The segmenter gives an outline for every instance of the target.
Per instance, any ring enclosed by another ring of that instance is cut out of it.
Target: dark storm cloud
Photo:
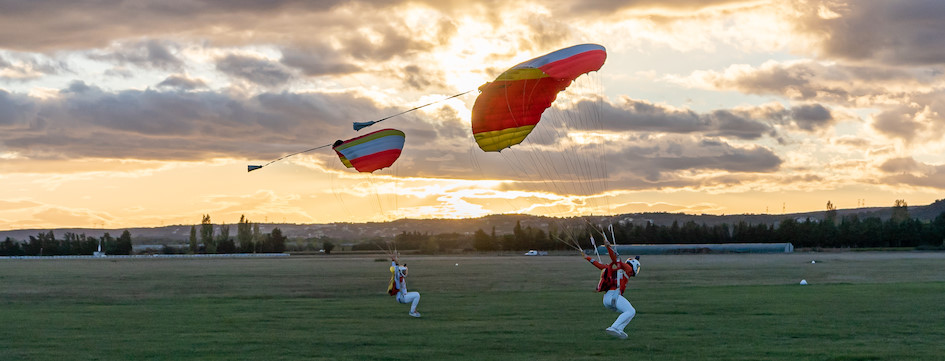
[[[231,76],[249,81],[256,84],[264,86],[277,86],[285,84],[292,78],[292,74],[285,67],[278,63],[270,61],[266,59],[247,56],[235,55],[229,55],[218,60],[216,64],[216,69]]]
[[[156,85],[160,88],[173,88],[181,90],[192,90],[200,88],[206,88],[207,84],[202,79],[196,78],[191,78],[184,74],[176,74],[169,76],[164,80]]]
[[[90,58],[98,60],[110,60],[122,64],[130,64],[141,67],[162,69],[167,70],[177,70],[183,68],[183,62],[177,56],[173,54],[172,48],[177,46],[169,42],[152,39],[121,46],[112,51],[103,53],[94,53],[89,55]]]
[[[796,4],[802,15],[797,24],[798,29],[819,38],[821,50],[826,57],[843,59],[855,62],[869,61],[893,65],[945,65],[945,3],[939,0],[858,0],[845,3],[834,1],[816,1]],[[829,9],[840,16],[833,18],[829,17],[825,18],[819,15],[823,7]]]
[[[882,180],[882,184],[888,184],[912,186],[925,187],[940,189],[945,189],[945,165],[931,165],[919,162],[912,158],[894,158],[886,161],[878,168],[882,171],[887,174]]]

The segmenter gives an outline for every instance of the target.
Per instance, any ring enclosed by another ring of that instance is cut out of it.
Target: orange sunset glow
[[[837,207],[892,206],[897,198],[919,206],[945,197],[945,47],[944,24],[921,19],[922,7],[938,3],[890,1],[602,1],[500,2],[404,1],[268,2],[180,1],[174,10],[154,0],[116,6],[80,0],[66,4],[27,3],[0,14],[0,104],[0,230],[71,227],[107,228],[194,224],[206,213],[216,222],[236,223],[242,214],[256,222],[318,223],[383,221],[404,218],[463,218],[508,213],[560,216],[646,212],[678,212],[696,214],[785,213],[824,210],[828,200]],[[516,64],[570,45],[596,43],[608,49],[603,68],[583,76],[558,98],[526,141],[501,152],[483,152],[475,143],[470,127],[472,108],[482,86]],[[406,134],[403,152],[394,166],[364,175],[344,166],[330,147],[295,155],[248,173],[246,167],[383,128],[397,128]],[[378,120],[430,102],[436,103],[357,132],[351,123]]]

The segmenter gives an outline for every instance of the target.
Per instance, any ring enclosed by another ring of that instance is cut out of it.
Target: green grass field
[[[0,260],[0,360],[508,360],[943,360],[945,345],[945,253],[879,252],[771,254],[767,255],[710,255],[644,256],[641,276],[633,280],[627,296],[639,312],[628,328],[629,340],[618,340],[602,333],[617,315],[601,306],[602,295],[593,291],[598,271],[577,256],[524,257],[520,256],[404,256],[410,268],[409,289],[421,292],[421,320],[407,316],[408,307],[386,295],[389,263],[372,256],[335,256],[245,259]],[[797,285],[804,278],[810,285]]]

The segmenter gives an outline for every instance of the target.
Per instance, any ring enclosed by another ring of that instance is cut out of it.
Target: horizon
[[[217,223],[235,224],[242,215],[255,222],[294,224],[361,223],[411,219],[462,219],[513,213],[555,217],[662,212],[697,215],[788,214],[824,211],[829,200],[837,209],[892,207],[896,200],[925,205],[944,197],[945,184],[945,4],[936,0],[809,1],[731,0],[655,2],[451,2],[423,1],[305,3],[290,0],[262,3],[179,1],[171,8],[156,0],[120,6],[80,0],[66,4],[24,3],[0,13],[0,85],[0,230],[76,228],[148,228],[187,223],[209,213]],[[584,42],[602,45],[608,54],[602,69],[580,77],[562,93],[524,142],[498,153],[481,151],[473,139],[470,118],[479,88],[518,63]],[[404,131],[406,142],[400,158],[389,168],[365,175],[346,168],[330,148],[307,152],[268,164],[287,155],[386,128]],[[378,120],[433,101],[431,106],[400,115],[356,133],[351,123]],[[248,174],[246,166],[267,165]]]
[[[560,219],[567,218],[562,217],[516,213],[508,213],[504,214],[492,214],[481,216],[462,218],[403,218],[390,220],[376,221],[351,222],[341,221],[318,223],[293,223],[271,222],[260,222],[247,219],[248,223],[274,226],[283,225],[297,226],[347,224],[391,223],[401,221],[452,220],[460,221],[465,220],[475,220],[489,217],[512,216],[542,217]],[[724,214],[698,214],[663,212],[639,212],[605,215],[584,215],[578,217],[615,217],[639,214],[640,215],[679,215],[691,217],[773,217],[826,212],[826,210],[806,211],[787,213],[746,213]],[[0,229],[0,233],[9,232],[39,231],[46,230],[52,231],[59,230],[80,230],[99,231],[141,229],[155,229],[169,227],[176,227],[199,226],[200,222],[190,223],[168,224],[163,225],[103,228],[73,227],[41,228]],[[878,206],[874,207],[842,208],[835,209],[840,213],[861,212],[872,212],[888,208],[893,208],[893,206],[883,207]],[[211,224],[217,226],[238,224],[238,222],[215,222],[211,220]],[[928,207],[945,199],[941,199],[929,204],[919,205],[906,205],[910,207]]]

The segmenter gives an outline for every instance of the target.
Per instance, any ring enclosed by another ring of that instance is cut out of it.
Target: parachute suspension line
[[[406,110],[399,113],[382,118],[377,120],[366,122],[353,122],[353,128],[356,132],[364,128],[386,120],[392,118],[411,112],[418,110],[425,107],[445,101],[454,98],[467,94],[471,92],[476,89],[471,89],[464,92],[457,94],[441,99]]]
[[[586,184],[588,196],[599,197],[598,194],[603,192],[604,187],[602,181],[605,177],[602,171],[603,167],[603,146],[604,142],[591,139],[592,144],[588,145],[592,150],[586,153],[592,155],[592,161],[586,163],[587,180]],[[588,130],[600,132],[602,128],[600,120],[600,111],[599,106],[594,98],[589,101],[583,100],[577,105],[582,108],[589,107],[593,109],[580,109],[587,115],[584,128]],[[588,92],[592,94],[599,100],[602,91],[597,85],[599,78],[588,73],[580,77],[582,84],[587,84]],[[591,207],[598,208],[600,205],[595,202],[588,202]]]
[[[596,163],[599,179],[597,184],[601,193],[601,195],[604,199],[603,203],[606,208],[606,213],[611,214],[615,211],[611,207],[610,198],[604,195],[607,189],[607,184],[609,177],[609,171],[606,166],[604,160],[606,154],[606,142],[601,141],[597,143],[597,161]],[[597,95],[595,101],[596,106],[594,107],[595,119],[597,122],[597,128],[600,133],[604,132],[603,117],[603,86],[599,76],[594,78],[595,82],[590,85],[595,87]]]
[[[372,188],[378,211],[378,212],[384,219],[386,221],[387,215],[385,209],[381,200],[380,193],[378,192],[378,188],[373,173],[368,173],[368,178]]]
[[[340,191],[336,189],[335,179],[335,175],[330,173],[330,178],[332,193],[336,200],[340,202],[346,214],[349,218],[353,218],[353,214],[347,205],[344,198],[340,193]]]
[[[320,149],[327,147],[332,146],[332,144],[327,144],[320,146],[316,147],[286,155],[279,158],[271,161],[263,165],[252,165],[248,166],[248,172],[250,172],[262,168],[271,164],[292,156]]]
[[[563,172],[559,168],[558,155],[554,152],[535,151],[525,152],[531,160],[531,167],[535,169],[545,187],[560,196],[567,196],[568,192],[566,184],[561,178]],[[539,144],[550,144],[559,140],[562,136],[563,132],[555,129],[564,129],[561,127],[567,125],[559,121],[557,125],[553,120],[550,125],[546,122],[539,121],[533,130],[536,136],[540,139]],[[526,99],[532,99],[538,88],[539,83],[538,81],[531,87]],[[558,206],[549,207],[550,212],[567,214],[571,209],[568,208],[555,210]],[[541,113],[541,117],[547,119],[550,117],[546,114],[553,112],[553,101],[551,106]],[[552,200],[552,204],[560,204],[560,201]],[[532,102],[528,101],[528,107],[532,106]]]
[[[387,169],[391,172],[387,175],[391,177],[392,187],[392,191],[390,192],[389,201],[393,206],[390,212],[390,220],[395,220],[397,217],[399,209],[399,202],[400,194],[401,180],[400,163],[395,163]]]
[[[579,244],[575,244],[574,242],[564,240],[554,235],[550,236],[555,240],[568,246],[571,248],[583,253],[583,249],[581,248]]]
[[[604,206],[593,199],[601,197],[605,188],[606,170],[604,163],[604,142],[589,138],[587,145],[580,145],[576,143],[571,143],[571,157],[581,153],[586,158],[581,162],[576,162],[576,169],[580,169],[580,174],[575,179],[581,181],[575,186],[580,186],[585,200],[585,205],[592,214]],[[577,125],[577,127],[586,131],[595,131],[602,132],[601,115],[601,98],[602,90],[598,77],[588,73],[579,77],[569,89],[574,89],[578,94],[570,105],[568,112],[563,112],[564,116],[569,120],[569,124]],[[587,94],[594,97],[591,99],[586,99]],[[608,209],[604,212],[609,213],[609,206]]]
[[[592,194],[594,175],[591,170],[593,167],[590,163],[594,161],[593,153],[582,152],[578,144],[569,140],[569,130],[586,128],[585,124],[587,120],[584,113],[579,106],[581,102],[572,99],[569,94],[578,93],[574,84],[579,82],[572,82],[567,88],[560,93],[555,102],[543,115],[549,125],[539,131],[540,136],[547,138],[546,144],[552,142],[563,145],[557,152],[548,152],[547,158],[553,153],[557,161],[544,163],[551,163],[552,170],[546,172],[555,183],[556,191],[568,197],[581,197]],[[568,212],[580,211],[580,203],[576,202],[571,198]],[[579,99],[577,95],[572,98]]]
[[[541,163],[532,152],[516,152],[512,150],[510,145],[505,153],[499,151],[498,153],[515,173],[515,179],[523,179],[530,184],[537,183],[532,173],[528,172],[529,166],[524,160],[517,156],[510,155],[509,152],[524,154],[531,159],[532,166]],[[511,105],[510,99],[512,99],[508,88],[505,88],[505,93],[507,109],[516,127],[521,126],[520,119],[524,119],[527,112],[527,106],[530,106],[530,102],[525,102],[526,106],[522,108],[522,114],[515,113]],[[529,84],[527,79],[522,88],[522,96],[524,97]],[[517,208],[510,199],[505,199],[510,207]],[[541,181],[547,185],[547,177],[540,177]],[[539,84],[536,82],[533,88]]]

